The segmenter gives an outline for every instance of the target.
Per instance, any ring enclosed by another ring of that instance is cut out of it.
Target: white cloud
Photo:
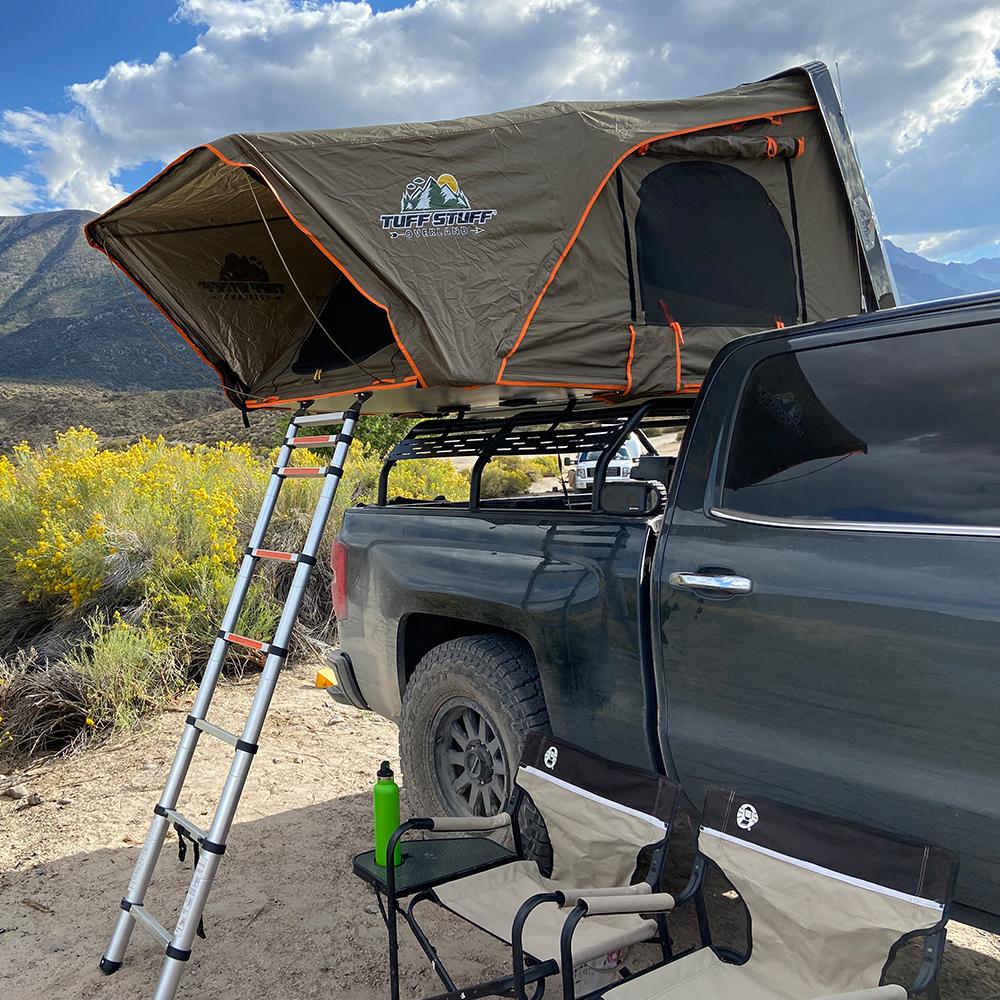
[[[0,216],[10,216],[22,214],[29,212],[39,203],[39,193],[35,185],[23,177],[13,175],[11,176],[0,176]]]
[[[0,140],[22,148],[54,204],[102,209],[122,195],[115,175],[150,160],[166,161],[198,142],[232,132],[325,127],[390,121],[447,118],[552,99],[683,97],[756,78],[815,57],[840,66],[848,109],[872,180],[904,185],[911,161],[929,141],[979,108],[999,82],[1000,14],[991,0],[909,0],[908,4],[767,0],[753,5],[730,0],[417,0],[402,9],[376,13],[365,3],[288,0],[181,0],[176,16],[200,27],[197,43],[185,53],[163,53],[152,62],[117,62],[99,79],[69,87],[72,110],[59,114],[12,108],[0,120]],[[1000,199],[993,198],[993,220],[1000,235]]]
[[[929,233],[890,234],[887,238],[902,249],[932,260],[941,261],[972,259],[980,256],[995,255],[1000,247],[1000,239],[996,238],[996,228],[991,226],[984,226]]]

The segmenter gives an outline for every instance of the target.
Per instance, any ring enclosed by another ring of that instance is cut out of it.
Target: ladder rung
[[[220,631],[217,636],[228,642],[243,646],[252,650],[260,652],[266,655],[276,655],[287,656],[287,650],[270,643],[264,642],[230,632]]]
[[[193,725],[198,729],[208,734],[213,736],[230,745],[235,747],[238,741],[237,736],[203,719],[193,720]]]
[[[299,553],[265,549],[263,548],[250,548],[247,553],[255,557],[295,563],[301,558]]]
[[[275,467],[274,473],[280,476],[287,477],[309,478],[310,477],[322,477],[327,475],[327,467],[318,468],[314,467],[287,467]]]
[[[178,824],[194,837],[199,842],[204,841],[208,833],[175,809],[164,808],[163,811],[169,822]]]
[[[322,425],[342,423],[345,415],[341,412],[335,412],[331,413],[317,413],[309,414],[293,417],[292,423],[298,427]]]
[[[297,436],[291,439],[288,443],[293,446],[306,446],[336,444],[340,435],[334,434],[331,435]]]
[[[157,937],[161,940],[164,945],[169,945],[172,939],[172,935],[167,931],[159,921],[145,910],[141,905],[133,904],[129,909],[130,913],[139,923],[143,925]]]

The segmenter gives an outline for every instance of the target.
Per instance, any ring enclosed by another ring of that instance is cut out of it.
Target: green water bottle
[[[373,792],[374,827],[375,833],[375,863],[380,866],[385,867],[388,842],[392,834],[400,824],[400,812],[399,789],[394,780],[393,772],[388,761],[383,761],[377,775],[377,779]],[[394,853],[394,867],[401,865],[401,848],[397,842]]]

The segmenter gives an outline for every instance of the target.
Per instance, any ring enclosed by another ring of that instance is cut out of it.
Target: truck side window
[[[781,519],[810,519],[888,524],[1000,527],[1000,327],[987,326],[910,335],[790,352],[761,361],[751,372],[738,406],[722,492],[722,508],[731,512]]]

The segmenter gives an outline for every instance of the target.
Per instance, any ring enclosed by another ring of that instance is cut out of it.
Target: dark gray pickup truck
[[[996,929],[1000,894],[1000,297],[979,297],[739,338],[719,354],[694,405],[673,398],[600,409],[513,410],[490,417],[460,415],[423,422],[389,455],[378,505],[350,509],[333,551],[342,649],[335,657],[341,698],[399,721],[406,788],[417,811],[493,813],[503,805],[524,733],[539,725],[612,758],[662,770],[681,782],[694,803],[715,782],[938,842],[960,851],[960,919]],[[479,498],[479,475],[494,456],[534,453],[573,454],[601,450],[593,494],[562,491],[496,501]],[[469,503],[391,499],[391,469],[397,461],[434,454],[476,457]],[[602,483],[608,459],[634,433],[647,450],[627,483]],[[679,458],[655,456],[657,436],[685,425]]]

